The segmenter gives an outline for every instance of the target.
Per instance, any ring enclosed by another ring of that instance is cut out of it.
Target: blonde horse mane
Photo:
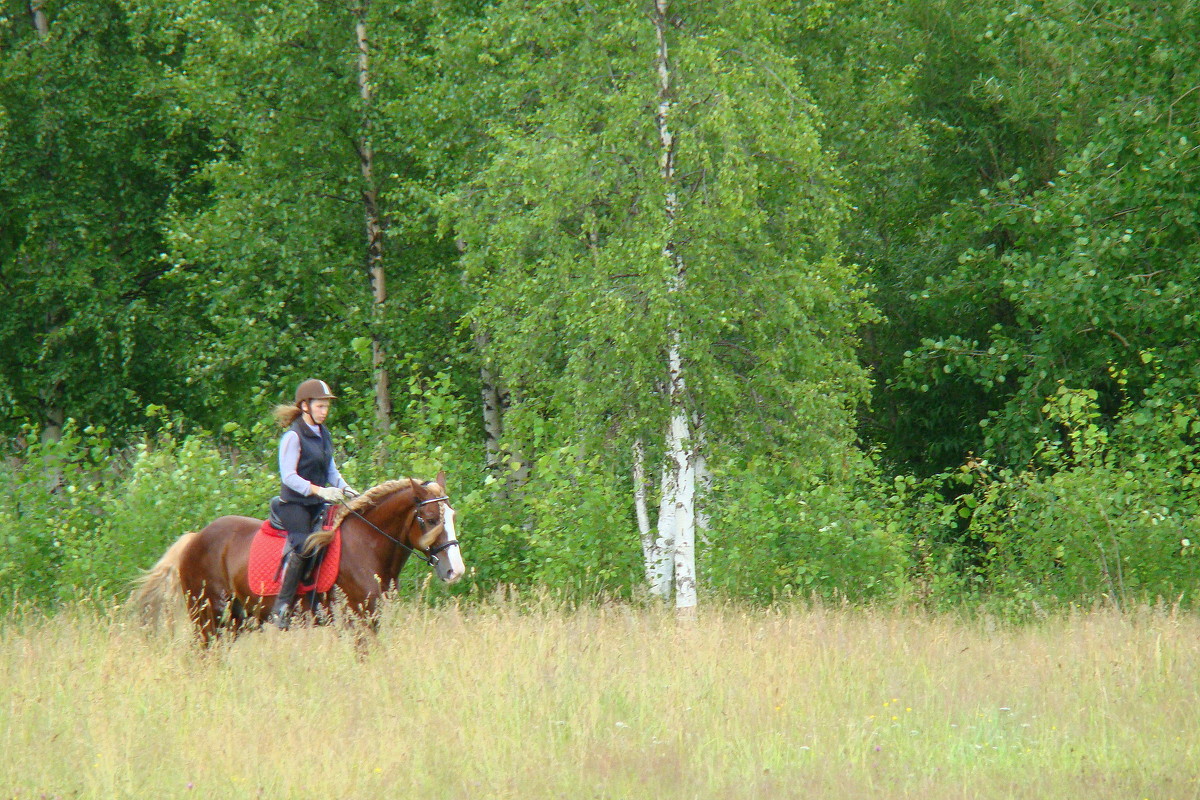
[[[340,506],[333,517],[331,530],[321,530],[310,535],[305,541],[302,552],[307,555],[332,542],[333,535],[346,516],[353,512],[363,514],[376,506],[385,497],[403,488],[411,487],[421,482],[407,478],[388,481],[368,489],[345,504]]]

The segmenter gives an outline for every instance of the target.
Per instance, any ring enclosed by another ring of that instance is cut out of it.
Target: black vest
[[[289,429],[299,435],[300,453],[296,471],[301,477],[318,486],[327,486],[329,479],[329,468],[333,455],[333,447],[331,438],[325,426],[320,426],[320,434],[314,433],[301,416],[294,421]],[[316,495],[302,495],[282,484],[280,495],[283,501],[312,505],[324,502]]]

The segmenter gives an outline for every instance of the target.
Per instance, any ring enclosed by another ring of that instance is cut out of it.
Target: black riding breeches
[[[320,503],[311,505],[288,502],[278,503],[276,514],[287,532],[287,552],[300,552],[308,536],[320,525],[325,505]]]

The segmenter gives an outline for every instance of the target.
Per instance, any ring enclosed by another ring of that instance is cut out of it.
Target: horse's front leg
[[[364,658],[367,654],[371,642],[376,641],[379,622],[379,603],[382,596],[382,592],[377,582],[372,587],[348,582],[344,585],[339,582],[338,587],[341,598],[339,605],[344,605],[344,625],[353,637],[355,648],[360,658]]]
[[[326,626],[333,624],[336,618],[334,605],[333,591],[321,593],[307,594],[302,602],[305,610],[311,614],[315,625]]]

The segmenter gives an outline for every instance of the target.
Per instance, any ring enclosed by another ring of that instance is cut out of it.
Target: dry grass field
[[[117,614],[75,610],[46,618],[26,613],[0,623],[0,798],[29,798],[983,798],[1200,799],[1200,618],[1172,610],[1083,611],[1019,627],[912,612],[801,606],[764,611],[709,606],[693,622],[622,604],[574,610],[498,602],[460,607],[388,606],[378,638],[362,653],[347,632],[330,628],[259,632],[201,653],[183,632],[146,634]]]

